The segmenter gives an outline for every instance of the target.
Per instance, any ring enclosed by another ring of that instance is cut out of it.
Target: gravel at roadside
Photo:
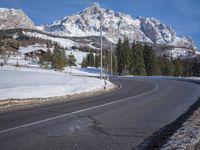
[[[165,143],[161,149],[162,150],[197,150],[197,149],[200,150],[200,147],[198,149],[198,145],[200,146],[200,107],[198,110],[194,112],[192,116],[184,123],[183,124],[181,128],[176,131],[176,133],[174,133],[172,137],[170,137],[166,144]]]

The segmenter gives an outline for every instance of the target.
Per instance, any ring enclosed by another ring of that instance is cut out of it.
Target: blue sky
[[[148,17],[153,17],[160,20],[169,25],[173,27],[176,31],[178,36],[191,36],[200,50],[200,0],[0,0],[0,7],[13,8],[22,9],[33,21],[37,25],[46,23],[50,23],[56,20],[61,19],[65,16],[81,11],[92,3],[97,2],[103,7],[112,9],[117,12],[123,12],[129,14],[133,17],[141,16]]]

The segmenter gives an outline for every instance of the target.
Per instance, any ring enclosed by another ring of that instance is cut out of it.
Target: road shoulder
[[[0,113],[3,112],[8,112],[22,109],[27,108],[38,106],[46,105],[51,104],[55,104],[72,101],[74,100],[83,99],[89,97],[97,96],[103,94],[117,90],[120,88],[120,85],[119,85],[115,83],[112,83],[108,85],[101,89],[96,89],[91,91],[78,93],[72,94],[68,94],[64,96],[60,96],[44,98],[39,98],[21,99],[11,99],[1,100],[0,103]]]

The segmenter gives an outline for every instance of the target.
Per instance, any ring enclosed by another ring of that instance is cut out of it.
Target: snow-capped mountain
[[[19,28],[28,28],[30,29],[35,28],[33,23],[23,11],[19,9],[19,10],[14,9],[0,8],[0,30],[10,29]]]
[[[134,40],[143,42],[148,43],[162,44],[171,45],[178,47],[185,47],[193,49],[197,49],[191,38],[183,37],[177,37],[175,31],[169,26],[156,19],[152,18],[148,18],[142,17],[133,18],[129,15],[122,13],[117,13],[112,10],[108,9],[101,8],[96,2],[94,4],[82,11],[76,14],[70,16],[66,16],[64,19],[56,21],[52,24],[43,26],[43,30],[57,35],[64,36],[84,37],[85,36],[99,36],[100,27],[101,21],[101,13],[103,17],[102,22],[103,36],[109,40],[116,43],[119,38],[123,38],[128,37],[131,41],[135,41]]]

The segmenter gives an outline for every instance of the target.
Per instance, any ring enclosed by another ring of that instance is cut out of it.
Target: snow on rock
[[[183,48],[173,48],[175,49],[167,50],[165,52],[168,56],[172,56],[174,58],[187,58],[188,56],[192,57],[190,56],[196,56],[197,52],[197,51],[192,50]]]
[[[0,8],[0,28],[1,30],[18,28],[27,28],[31,29],[35,28],[33,23],[29,17],[28,19],[28,17],[23,11],[19,9],[19,10],[14,9]]]
[[[179,47],[186,47],[192,49],[196,49],[195,45],[191,38],[187,37],[177,37],[176,33],[174,29],[168,25],[154,18],[150,18],[142,17],[133,18],[129,15],[123,13],[115,12],[113,10],[101,8],[96,2],[89,7],[78,13],[65,17],[61,20],[55,21],[49,25],[44,25],[41,27],[42,31],[48,32],[56,35],[77,37],[92,36],[100,36],[100,15],[102,12],[103,20],[102,26],[103,32],[103,36],[109,40],[116,43],[119,38],[129,38],[132,42],[134,40],[143,42],[148,43],[162,44],[171,45]]]
[[[72,76],[64,73],[39,69],[28,69],[9,67],[5,66],[7,67],[1,67],[0,70],[0,100],[11,99],[15,99],[38,98],[43,98],[59,96],[63,96],[71,94],[75,94],[85,92],[89,92],[98,90],[103,89],[104,85],[104,81],[96,78],[82,77]],[[107,81],[107,86],[112,86],[111,82]]]
[[[140,26],[140,24],[138,20],[134,20],[128,15],[126,15],[122,13],[116,13],[113,11],[108,9],[104,9],[100,7],[96,2],[95,4],[91,5],[93,6],[87,8],[81,12],[70,16],[67,16],[62,20],[55,21],[53,24],[44,26],[44,31],[52,33],[57,35],[74,36],[78,36],[82,37],[87,36],[100,36],[100,13],[102,10],[103,18],[103,36],[115,42],[117,42],[118,38],[121,37],[123,38],[126,37],[130,38],[132,40],[137,37],[138,40],[147,42],[151,42],[151,40],[144,35],[144,33],[139,30]]]

